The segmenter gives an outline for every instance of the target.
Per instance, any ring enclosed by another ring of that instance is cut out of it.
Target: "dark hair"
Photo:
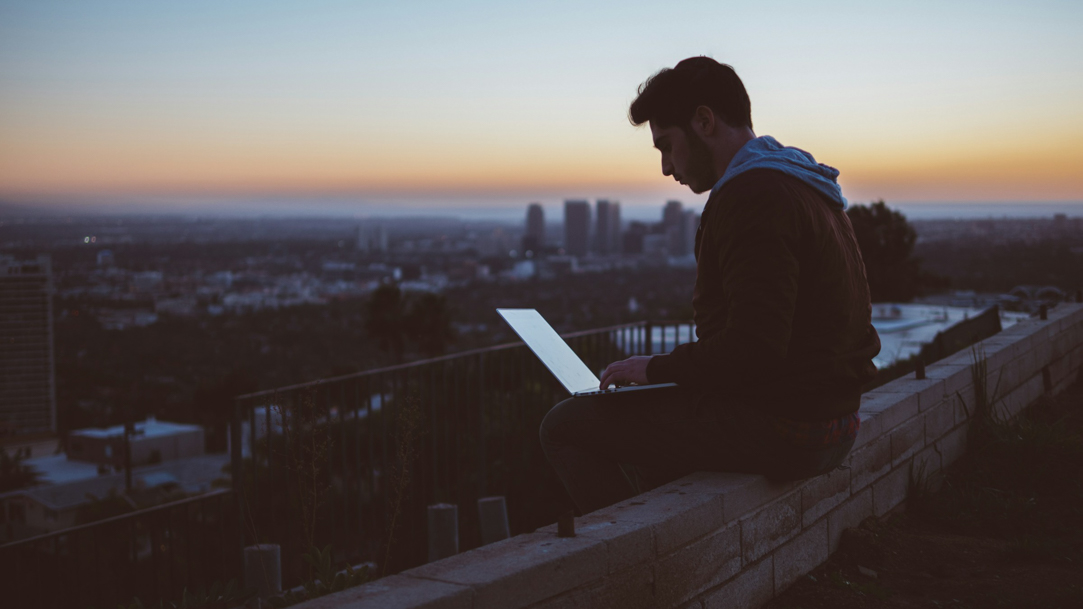
[[[666,68],[653,75],[639,87],[637,97],[632,103],[629,110],[629,118],[632,124],[637,126],[650,121],[664,128],[675,126],[686,127],[699,106],[707,106],[730,127],[752,126],[749,97],[742,82],[731,66],[720,63],[709,57],[700,56],[682,60],[672,69]]]

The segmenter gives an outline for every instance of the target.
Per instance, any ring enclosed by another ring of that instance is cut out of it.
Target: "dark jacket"
[[[871,305],[865,270],[853,229],[844,211],[798,179],[770,169],[754,169],[727,182],[707,202],[696,238],[697,275],[692,299],[698,341],[678,346],[672,353],[653,357],[646,370],[650,383],[674,382],[701,390],[705,400],[736,400],[765,413],[805,421],[825,420],[857,411],[862,386],[877,373],[872,358],[880,352],[880,339],[871,324]]]

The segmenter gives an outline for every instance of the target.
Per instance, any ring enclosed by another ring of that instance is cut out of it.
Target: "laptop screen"
[[[497,311],[568,391],[573,394],[598,389],[600,381],[572,350],[567,344],[535,309],[497,309]]]

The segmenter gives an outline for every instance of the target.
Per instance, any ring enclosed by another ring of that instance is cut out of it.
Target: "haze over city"
[[[673,197],[694,208],[703,201],[661,174],[648,129],[630,126],[626,108],[645,77],[689,55],[705,54],[733,65],[750,90],[755,131],[810,151],[822,162],[840,168],[844,194],[855,203],[883,198],[895,204],[972,203],[1077,203],[1083,200],[1083,112],[1083,50],[1077,42],[1083,7],[1072,2],[912,3],[892,7],[840,1],[823,6],[778,1],[745,6],[683,2],[660,8],[643,2],[531,6],[484,2],[432,3],[193,3],[158,5],[124,2],[64,3],[4,2],[0,4],[0,201],[34,211],[350,214],[451,212],[521,215],[526,202],[540,201],[555,212],[563,198],[619,198],[630,218]]]

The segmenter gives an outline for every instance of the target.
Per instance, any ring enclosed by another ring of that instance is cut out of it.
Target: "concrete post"
[[[457,505],[449,504],[435,504],[428,507],[428,561],[431,562],[457,554],[459,550],[458,521],[457,514]]]
[[[478,505],[479,519],[482,545],[493,543],[510,537],[510,532],[506,507],[505,496],[494,496],[478,499]]]
[[[258,544],[244,548],[244,580],[246,588],[253,588],[257,590],[259,598],[266,598],[282,591],[281,561],[280,546],[276,544]]]

